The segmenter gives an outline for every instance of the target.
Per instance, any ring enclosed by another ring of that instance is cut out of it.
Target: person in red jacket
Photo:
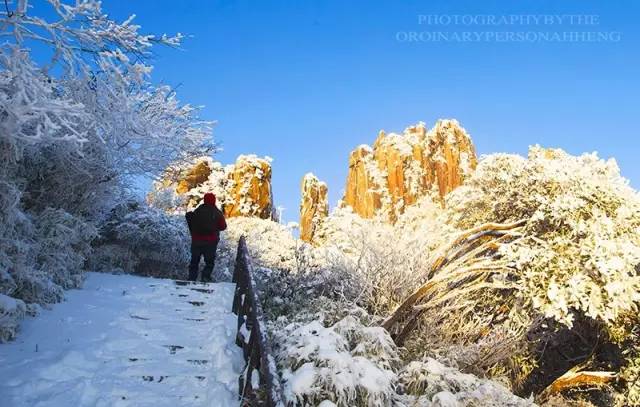
[[[212,193],[206,193],[203,198],[204,203],[197,207],[194,211],[186,213],[186,219],[191,235],[192,240],[191,247],[191,259],[189,267],[189,274],[188,279],[191,281],[196,281],[199,269],[200,258],[204,256],[205,266],[202,271],[201,281],[206,282],[210,282],[212,273],[214,267],[217,247],[219,239],[219,232],[225,230],[227,226],[224,216],[220,210],[216,207],[216,196]]]

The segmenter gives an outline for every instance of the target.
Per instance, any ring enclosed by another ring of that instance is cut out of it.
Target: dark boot
[[[189,267],[189,271],[188,280],[195,282],[197,278],[198,274],[200,259],[203,253],[201,245],[195,244],[192,243],[191,248],[191,259]]]
[[[217,242],[209,242],[204,248],[203,254],[205,262],[205,266],[202,271],[202,280],[200,281],[207,282],[212,282],[212,274],[215,263],[216,254],[217,246]]]

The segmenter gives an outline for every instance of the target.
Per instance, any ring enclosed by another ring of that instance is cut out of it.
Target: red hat
[[[215,205],[216,203],[216,196],[212,193],[205,193],[204,198],[204,203],[210,205]]]

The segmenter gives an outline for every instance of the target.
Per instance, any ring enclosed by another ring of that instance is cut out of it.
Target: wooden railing
[[[233,278],[236,286],[232,310],[238,317],[236,344],[242,348],[246,366],[239,379],[239,393],[242,406],[253,406],[284,407],[282,392],[275,361],[271,353],[271,349],[269,345],[262,307],[259,300],[253,275],[253,269],[247,249],[245,238],[243,235],[239,240]]]

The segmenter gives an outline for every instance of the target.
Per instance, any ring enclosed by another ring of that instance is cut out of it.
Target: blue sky
[[[399,132],[407,126],[424,120],[430,128],[437,118],[457,118],[471,135],[479,154],[510,152],[525,154],[530,144],[564,148],[573,154],[597,150],[602,157],[616,157],[624,175],[638,188],[640,184],[640,142],[636,134],[640,108],[638,101],[640,32],[636,25],[640,4],[634,1],[548,0],[487,1],[176,1],[152,0],[103,1],[104,9],[118,20],[137,13],[136,21],[149,33],[180,32],[191,35],[181,50],[163,49],[155,56],[153,80],[175,86],[182,101],[205,106],[202,117],[219,121],[214,136],[225,150],[216,157],[225,164],[234,161],[238,154],[251,153],[273,157],[273,183],[275,204],[285,206],[285,220],[298,220],[300,180],[310,170],[329,185],[331,206],[340,198],[346,178],[349,152],[360,143],[372,143],[380,129]],[[535,32],[587,31],[605,33],[606,42],[503,42],[404,41],[408,32],[501,31]],[[510,26],[419,24],[419,15],[455,16],[460,15],[572,15],[593,16],[577,25],[564,21],[548,25],[518,24]]]

